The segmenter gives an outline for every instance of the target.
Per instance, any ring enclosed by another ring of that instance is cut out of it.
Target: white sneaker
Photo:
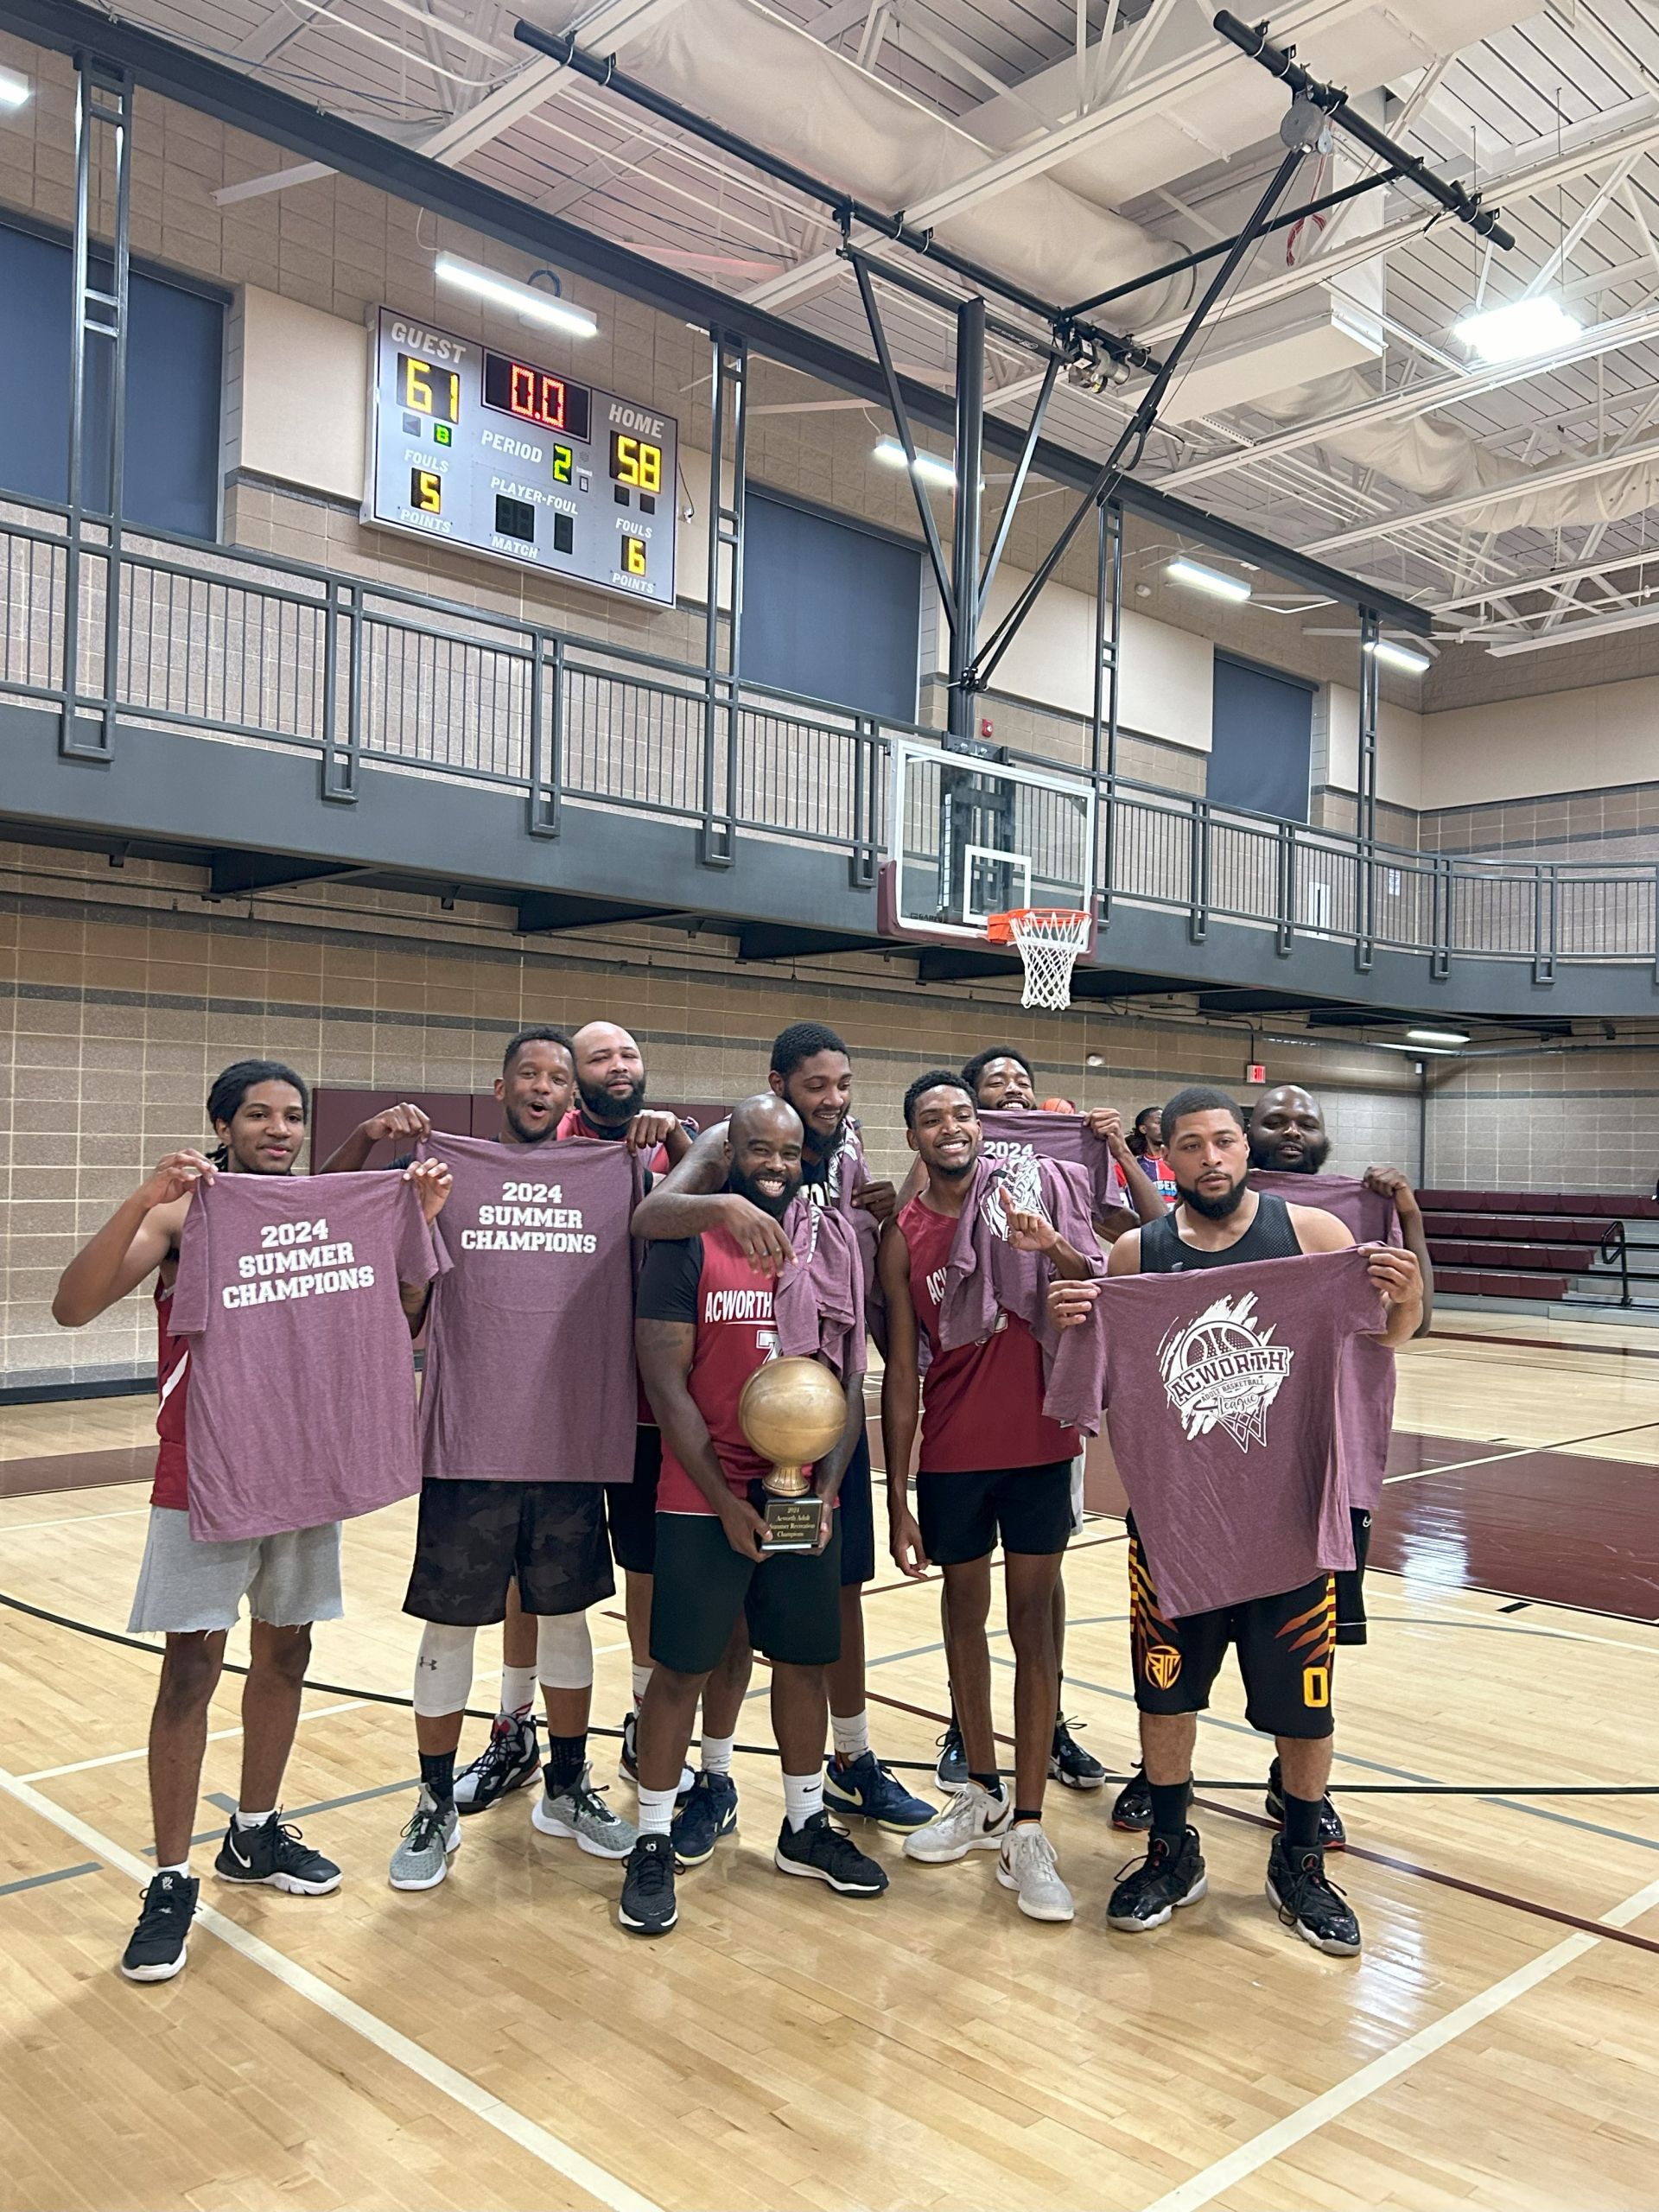
[[[1016,1891],[1020,1910],[1029,1917],[1046,1922],[1071,1922],[1075,1912],[1073,1897],[1059,1876],[1054,1849],[1039,1825],[1028,1821],[1009,1827],[1002,1841],[997,1872],[999,1885]]]
[[[925,1863],[946,1863],[963,1859],[971,1849],[996,1849],[1011,1823],[1013,1806],[1006,1790],[1001,1799],[993,1799],[982,1784],[970,1780],[953,1791],[944,1808],[925,1826],[905,1837],[903,1855]]]

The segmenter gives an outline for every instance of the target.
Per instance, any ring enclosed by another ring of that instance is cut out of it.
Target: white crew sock
[[[187,1878],[190,1877],[190,1864],[188,1857],[185,1861],[166,1866],[158,1866],[157,1873],[170,1873]]]
[[[504,1664],[501,1675],[500,1711],[503,1714],[519,1718],[535,1706],[537,1669],[533,1663],[526,1668]]]
[[[721,1738],[705,1733],[702,1738],[702,1767],[704,1771],[712,1775],[730,1776],[736,1734]]]
[[[796,1776],[786,1773],[783,1776],[788,1824],[792,1831],[798,1832],[823,1808],[823,1774],[822,1769],[815,1769],[810,1775]]]
[[[835,1751],[837,1756],[854,1761],[868,1753],[870,1749],[868,1710],[861,1709],[857,1713],[843,1718],[831,1713],[830,1721]]]
[[[641,1704],[651,1678],[652,1669],[649,1662],[643,1665],[636,1662],[631,1665],[632,1698],[634,1709],[637,1713]]]
[[[274,1817],[276,1808],[264,1812],[246,1812],[238,1808],[232,1815],[234,1824],[238,1832],[259,1827]]]
[[[677,1787],[671,1787],[664,1790],[651,1789],[641,1784],[637,1791],[638,1808],[638,1831],[640,1835],[670,1834],[677,1796]]]

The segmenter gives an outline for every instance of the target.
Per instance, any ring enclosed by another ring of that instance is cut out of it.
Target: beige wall
[[[1659,677],[1642,677],[1429,715],[1423,721],[1421,806],[1433,809],[1659,780]]]
[[[1417,810],[1425,804],[1422,796],[1426,718],[1412,709],[1385,698],[1379,704],[1377,737],[1377,798],[1385,804]],[[1334,683],[1326,688],[1323,711],[1327,734],[1323,782],[1352,791],[1357,788],[1358,718],[1359,702],[1357,690]]]

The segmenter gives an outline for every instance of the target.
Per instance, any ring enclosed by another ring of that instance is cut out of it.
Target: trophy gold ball
[[[806,1469],[830,1451],[840,1439],[847,1417],[847,1396],[832,1370],[817,1360],[801,1357],[785,1357],[769,1361],[752,1373],[739,1397],[739,1422],[752,1449],[773,1464],[763,1484],[767,1491],[779,1497],[802,1497],[810,1488]]]

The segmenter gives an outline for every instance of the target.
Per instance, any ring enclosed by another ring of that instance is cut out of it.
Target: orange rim
[[[1088,917],[1084,910],[1033,908],[1011,910],[988,917],[986,929],[987,938],[995,943],[1014,942],[1015,925],[1021,923],[1046,924],[1058,930],[1063,926],[1076,930],[1078,925],[1087,925]]]

